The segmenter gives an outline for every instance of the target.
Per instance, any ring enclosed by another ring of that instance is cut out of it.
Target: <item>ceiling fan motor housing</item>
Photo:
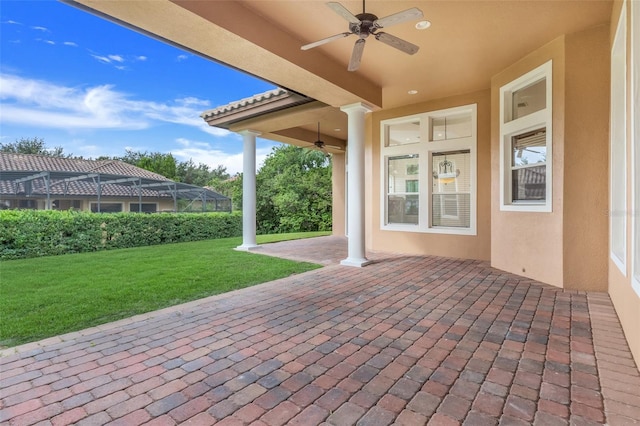
[[[360,20],[360,23],[350,23],[349,28],[351,32],[362,37],[366,37],[370,34],[373,34],[378,28],[373,24],[379,18],[375,15],[370,13],[361,13],[355,16]]]

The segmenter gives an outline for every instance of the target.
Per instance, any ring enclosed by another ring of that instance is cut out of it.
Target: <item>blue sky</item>
[[[172,153],[179,161],[193,160],[214,167],[222,163],[231,174],[242,171],[242,141],[239,135],[208,126],[199,116],[203,111],[272,89],[273,85],[189,53],[60,2],[49,0],[0,1],[0,143],[10,143],[20,138],[42,137],[49,147],[62,146],[65,153],[94,158],[101,156],[123,156],[126,150]],[[271,150],[273,142],[259,139],[257,143],[258,165]]]

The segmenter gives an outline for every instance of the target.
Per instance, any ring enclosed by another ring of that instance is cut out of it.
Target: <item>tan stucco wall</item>
[[[346,188],[345,173],[345,154],[333,154],[332,157],[332,235],[345,236],[345,223],[346,219],[345,192]]]
[[[607,249],[607,257],[609,264],[609,285],[608,290],[624,331],[632,353],[638,366],[640,363],[640,297],[633,289],[631,283],[631,272],[630,261],[627,264],[626,277],[610,259]],[[612,46],[614,36],[621,11],[622,2],[616,1],[613,9],[611,22],[610,41]],[[628,211],[632,211],[631,199],[631,181],[633,177],[631,173],[631,161],[629,157],[627,185],[628,189]],[[630,260],[632,254],[631,245],[632,238],[630,221],[627,228],[627,258]],[[631,134],[628,130],[628,148],[627,152],[631,152]],[[628,99],[631,99],[631,85],[628,83]],[[631,117],[630,102],[627,109],[627,116]],[[627,10],[628,24],[630,23],[630,10]],[[630,32],[628,32],[626,40],[630,40]],[[627,58],[630,52],[629,45]],[[627,29],[630,31],[630,24]]]
[[[606,213],[609,199],[608,181],[609,171],[609,102],[610,80],[609,53],[609,25],[603,25],[586,31],[566,36],[565,85],[564,182],[563,243],[564,273],[564,288],[595,291],[607,291],[608,253],[608,218]]]
[[[560,37],[530,54],[492,78],[492,163],[493,167],[492,228],[498,230],[492,234],[492,266],[567,289],[607,291],[607,244],[608,165],[609,81],[608,25],[602,25],[585,31]],[[553,118],[552,211],[548,213],[501,211],[499,197],[500,174],[499,93],[500,87],[550,60],[553,60]]]
[[[366,204],[367,208],[367,248],[372,250],[444,256],[449,257],[489,260],[491,256],[490,247],[491,222],[490,213],[490,91],[488,90],[396,108],[372,113],[368,133],[366,149],[366,183],[368,187]],[[477,103],[477,201],[477,232],[476,236],[404,232],[381,230],[381,215],[380,206],[381,189],[380,162],[381,148],[380,121],[388,119],[460,106]]]
[[[492,174],[492,189],[491,226],[494,231],[491,237],[492,266],[510,272],[525,276],[550,284],[561,287],[563,283],[563,202],[564,136],[565,54],[565,38],[561,37],[530,54],[513,65],[492,78],[491,162]],[[500,211],[500,162],[499,91],[502,86],[553,59],[552,85],[553,89],[553,136],[552,173],[553,177],[552,192],[552,213]]]

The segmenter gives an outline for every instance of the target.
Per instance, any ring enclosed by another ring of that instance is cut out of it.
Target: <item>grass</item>
[[[9,347],[105,323],[197,299],[269,281],[317,268],[321,265],[297,262],[232,250],[241,243],[240,237],[194,242],[68,255],[6,261],[0,262],[0,346]],[[283,234],[257,236],[258,244],[330,234],[323,233]]]

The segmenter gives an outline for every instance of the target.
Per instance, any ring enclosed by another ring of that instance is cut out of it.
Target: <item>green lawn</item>
[[[320,265],[290,261],[261,255],[232,250],[242,242],[240,238],[223,239],[58,256],[6,261],[0,262],[0,345],[9,347],[97,325],[181,303],[261,283],[318,268]],[[322,233],[285,234],[257,236],[258,243],[263,243],[330,234]]]

